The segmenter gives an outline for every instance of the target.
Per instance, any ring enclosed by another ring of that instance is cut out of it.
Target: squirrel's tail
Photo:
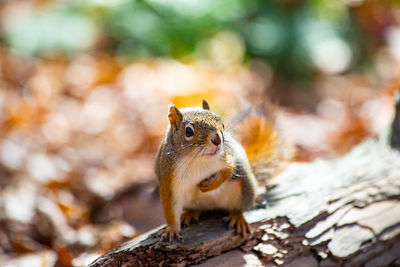
[[[237,126],[236,130],[236,134],[239,141],[244,147],[252,169],[257,179],[261,184],[265,184],[268,179],[276,175],[284,169],[292,158],[294,154],[294,148],[290,143],[277,128],[276,121],[276,109],[271,103],[259,109],[255,109],[254,107],[247,108],[240,116],[240,122]]]

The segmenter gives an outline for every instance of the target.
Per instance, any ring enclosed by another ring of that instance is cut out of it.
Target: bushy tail
[[[283,170],[294,155],[294,148],[290,143],[277,128],[276,121],[276,108],[271,105],[273,104],[267,104],[269,105],[259,109],[252,107],[245,109],[240,116],[240,122],[236,128],[236,134],[239,141],[245,149],[252,169],[257,179],[261,184],[265,184],[268,179],[276,175]]]

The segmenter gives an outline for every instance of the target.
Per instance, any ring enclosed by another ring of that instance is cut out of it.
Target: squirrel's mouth
[[[218,150],[214,152],[205,153],[205,155],[210,156],[215,156],[217,154]]]
[[[204,155],[209,156],[213,156],[217,155],[222,151],[222,147],[220,146],[215,148],[211,151],[206,151],[204,154]]]

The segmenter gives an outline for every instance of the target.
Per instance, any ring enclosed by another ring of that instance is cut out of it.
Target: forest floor
[[[167,126],[167,105],[172,102],[179,106],[199,105],[204,97],[212,104],[211,109],[220,114],[227,120],[248,103],[256,103],[267,95],[268,81],[249,64],[221,70],[195,63],[183,64],[175,61],[158,59],[142,61],[121,67],[112,56],[105,54],[83,55],[68,61],[64,58],[27,60],[17,57],[4,47],[0,48],[0,265],[11,266],[32,263],[42,266],[52,266],[56,262],[62,266],[77,266],[86,265],[111,248],[162,224],[163,218],[153,171],[154,154]],[[292,140],[297,149],[296,161],[312,161],[317,158],[334,158],[343,154],[367,138],[376,136],[389,126],[393,115],[393,94],[399,84],[392,82],[379,88],[374,87],[367,78],[357,75],[322,77],[317,91],[287,95],[283,92],[275,97],[281,102],[278,113],[278,122],[283,134]]]

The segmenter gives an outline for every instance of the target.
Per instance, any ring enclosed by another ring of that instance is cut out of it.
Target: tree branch
[[[358,146],[345,156],[334,160],[318,160],[312,163],[294,163],[282,174],[274,179],[276,186],[264,195],[260,204],[253,210],[246,212],[245,217],[254,230],[252,238],[244,241],[223,223],[220,214],[208,214],[198,224],[183,229],[184,242],[170,245],[158,241],[163,227],[154,230],[120,246],[103,255],[90,265],[91,267],[108,266],[120,266],[124,263],[134,266],[151,266],[156,265],[184,266],[204,262],[202,266],[213,266],[223,259],[229,261],[233,267],[250,262],[254,265],[267,265],[286,264],[294,266],[337,266],[341,264],[381,266],[400,263],[400,154],[378,140],[370,140]]]

